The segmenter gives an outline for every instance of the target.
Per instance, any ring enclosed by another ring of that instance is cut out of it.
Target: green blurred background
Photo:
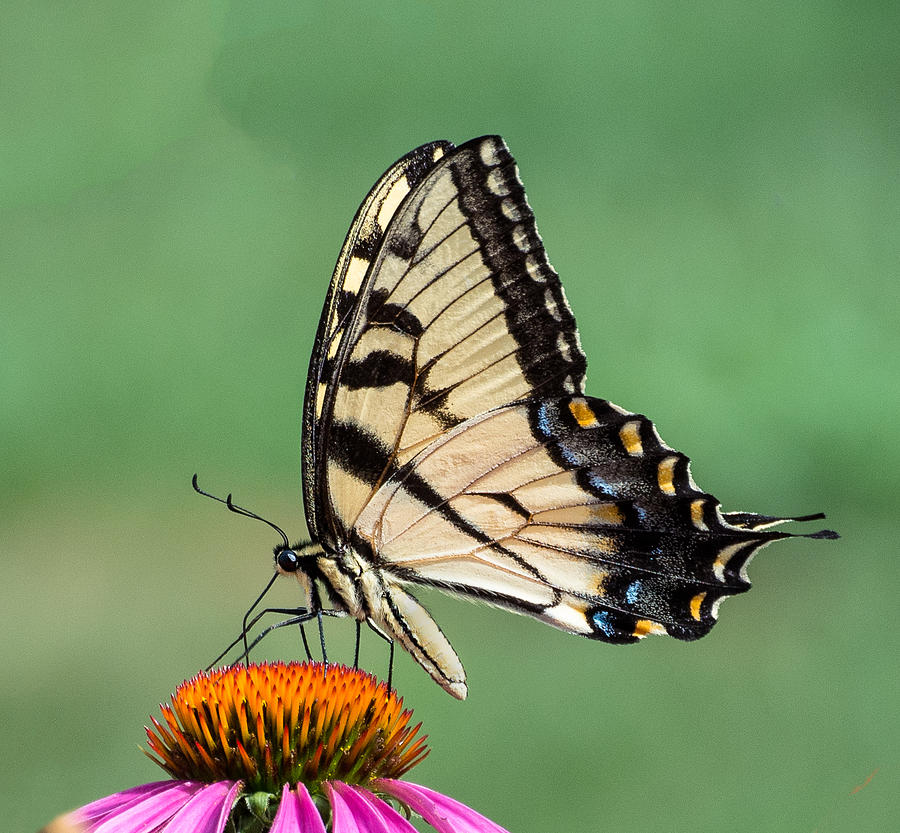
[[[793,541],[765,551],[753,565],[754,591],[724,605],[721,625],[699,644],[652,639],[632,649],[608,648],[490,608],[422,594],[467,665],[471,700],[455,703],[404,655],[394,680],[431,737],[433,752],[412,778],[460,798],[516,833],[543,831],[893,831],[900,817],[896,504],[898,489],[898,294],[900,12],[896,3],[496,3],[102,2],[5,4],[0,32],[0,204],[3,635],[0,645],[3,741],[0,775],[5,830],[29,831],[65,809],[161,774],[138,750],[144,724],[175,685],[214,657],[271,571],[272,534],[191,493],[191,475],[303,536],[298,453],[301,401],[308,356],[331,269],[355,208],[384,167],[421,142],[501,132],[516,156],[551,259],[563,278],[589,358],[588,391],[652,416],[667,442],[693,456],[695,478],[730,508],[789,514],[825,510],[841,541]],[[328,631],[334,657],[350,659],[353,627],[336,621]],[[363,644],[363,663],[383,674],[387,653],[374,637]],[[268,642],[269,656],[295,657],[295,636],[286,632]],[[281,581],[275,602],[298,604],[299,588]]]

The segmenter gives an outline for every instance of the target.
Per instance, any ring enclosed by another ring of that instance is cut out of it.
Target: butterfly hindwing
[[[664,445],[646,417],[625,412],[603,400],[579,396],[545,400],[531,400],[498,408],[462,424],[419,454],[380,489],[358,519],[356,547],[368,551],[379,569],[394,580],[426,584],[523,612],[567,631],[610,642],[632,642],[650,633],[666,633],[681,639],[698,639],[713,626],[720,599],[750,588],[743,569],[754,551],[785,533],[746,530],[727,523],[715,499],[697,488],[690,476],[687,458]]]

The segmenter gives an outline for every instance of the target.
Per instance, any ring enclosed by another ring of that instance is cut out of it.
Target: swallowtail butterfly
[[[649,419],[584,393],[585,360],[574,318],[557,275],[548,261],[512,157],[501,138],[489,135],[458,146],[440,140],[412,150],[384,173],[359,208],[337,261],[313,348],[305,397],[302,440],[303,495],[311,543],[276,548],[276,570],[298,576],[314,611],[322,587],[335,608],[370,624],[401,644],[444,690],[462,700],[467,694],[465,671],[448,639],[408,588],[426,585],[526,614],[567,632],[610,643],[634,643],[649,634],[666,634],[686,641],[702,637],[712,628],[722,599],[749,589],[745,568],[757,549],[788,534],[770,528],[791,518],[720,512],[718,501],[693,483],[687,457],[664,444]]]

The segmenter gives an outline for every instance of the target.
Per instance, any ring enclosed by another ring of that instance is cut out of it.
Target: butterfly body
[[[295,575],[304,590],[309,610],[321,609],[320,587],[324,589],[333,608],[362,622],[367,622],[389,638],[395,639],[452,695],[463,700],[466,695],[465,674],[459,659],[449,642],[423,606],[402,588],[403,577],[385,572],[349,547],[328,553],[318,544],[304,543],[285,548],[275,548],[276,571],[283,575]]]
[[[465,670],[446,637],[409,588],[431,586],[531,616],[565,631],[612,643],[630,643],[654,632],[692,640],[710,631],[723,598],[749,589],[745,566],[759,547],[789,534],[764,528],[788,520],[746,513],[723,515],[715,498],[695,486],[686,457],[663,444],[650,420],[584,393],[585,360],[574,319],[557,274],[549,264],[513,160],[501,138],[487,136],[456,147],[445,141],[426,144],[399,160],[378,181],[358,211],[337,262],[314,344],[306,390],[302,445],[304,505],[312,541],[293,568],[315,608],[320,585],[335,607],[395,638],[444,689],[462,700],[466,695]]]

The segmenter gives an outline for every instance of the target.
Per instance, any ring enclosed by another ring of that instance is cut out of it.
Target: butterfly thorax
[[[330,553],[323,551],[316,561],[316,570],[332,604],[344,610],[358,620],[364,621],[371,616],[370,606],[366,603],[365,598],[373,577],[372,567],[349,547],[344,547],[338,551]]]
[[[329,606],[335,609],[344,611],[362,621],[371,615],[370,607],[363,598],[373,583],[377,585],[381,581],[372,574],[372,567],[349,547],[333,551],[315,541],[299,543],[289,548],[279,547],[274,551],[275,569],[281,575],[294,575],[303,588],[309,609],[321,607],[319,588],[324,588]]]

